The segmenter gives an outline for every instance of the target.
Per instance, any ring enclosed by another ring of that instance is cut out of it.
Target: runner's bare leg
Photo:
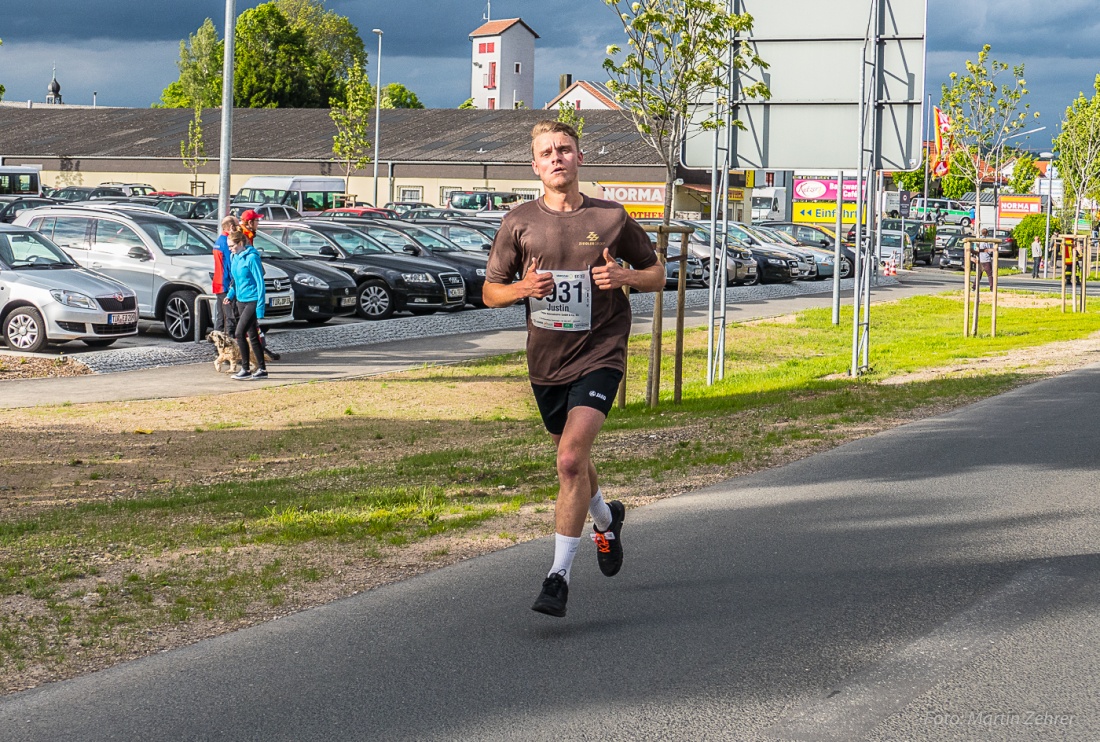
[[[559,492],[555,507],[555,531],[565,536],[577,537],[581,535],[591,500],[597,490],[596,471],[591,461],[591,448],[607,416],[595,408],[579,406],[570,410],[564,431],[560,436],[553,436],[557,449],[557,468],[559,479]]]

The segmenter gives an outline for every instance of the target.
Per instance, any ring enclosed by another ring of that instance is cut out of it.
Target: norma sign
[[[664,216],[665,193],[665,185],[657,183],[598,183],[603,190],[603,199],[621,203],[629,215],[634,218],[660,218]]]
[[[1023,218],[1030,215],[1043,213],[1041,196],[1002,196],[999,200],[999,217],[1004,218]]]

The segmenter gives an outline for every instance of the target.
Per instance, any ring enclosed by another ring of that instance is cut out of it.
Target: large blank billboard
[[[879,153],[876,169],[909,170],[920,165],[925,73],[926,0],[792,0],[737,0],[737,11],[753,16],[753,31],[743,38],[769,66],[767,70],[745,70],[747,85],[764,78],[772,93],[767,102],[748,101],[739,105],[734,114],[747,128],[734,132],[733,169],[852,169],[859,166],[860,76],[863,68],[869,90],[874,80],[871,62],[877,62],[880,71],[875,98]],[[713,133],[701,131],[701,122],[712,112],[709,101],[700,101],[684,147],[684,166],[710,170],[713,166]],[[880,43],[864,46],[869,24],[877,25]],[[877,20],[870,16],[877,5]]]

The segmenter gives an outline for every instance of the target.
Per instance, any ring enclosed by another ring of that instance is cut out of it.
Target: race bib
[[[544,329],[564,331],[589,331],[591,327],[591,302],[592,298],[591,277],[589,271],[556,271],[548,271],[554,278],[554,287],[550,295],[543,299],[529,298],[532,325]]]

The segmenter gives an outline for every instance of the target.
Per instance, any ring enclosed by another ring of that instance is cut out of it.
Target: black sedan
[[[255,235],[254,245],[264,262],[270,263],[283,270],[291,278],[291,286],[294,293],[294,318],[313,324],[322,324],[337,316],[350,316],[355,313],[357,301],[357,286],[355,281],[344,272],[326,263],[306,258],[261,231]],[[194,225],[215,239],[219,233],[219,224],[211,221],[199,221]]]
[[[156,203],[157,208],[180,218],[190,220],[215,218],[218,208],[218,198],[209,196],[183,196],[179,197],[163,198]]]
[[[291,222],[260,222],[260,230],[303,255],[325,261],[348,274],[356,283],[356,312],[365,319],[376,320],[389,318],[396,310],[420,313],[461,308],[466,302],[465,287],[461,274],[444,264],[406,255],[398,255],[365,233],[337,222],[322,220],[304,220]]]
[[[400,222],[394,219],[381,222],[357,224],[355,228],[361,230],[396,252],[429,259],[448,265],[461,273],[466,286],[467,302],[483,308],[482,291],[485,280],[488,251],[471,252],[463,249],[434,230],[425,226]]]

